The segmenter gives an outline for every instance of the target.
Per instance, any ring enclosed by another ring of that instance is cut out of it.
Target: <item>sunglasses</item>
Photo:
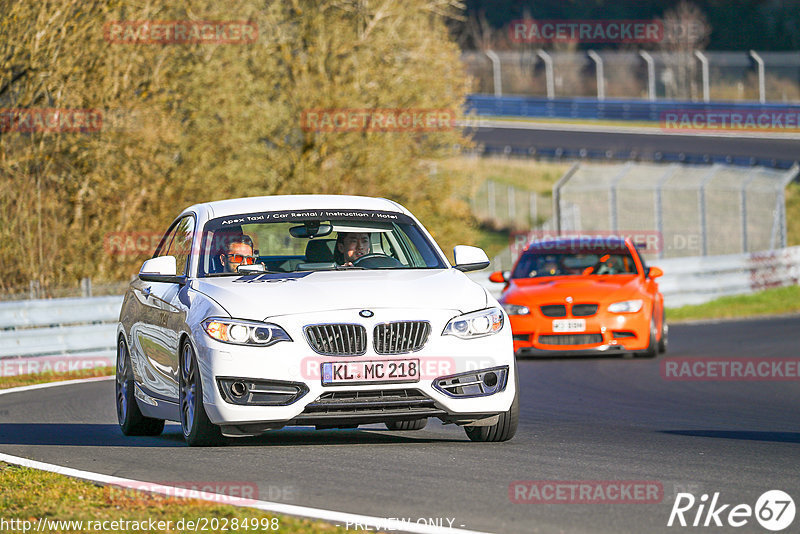
[[[249,256],[240,254],[230,253],[226,255],[231,263],[243,263],[247,265],[251,265],[255,263],[255,256]]]

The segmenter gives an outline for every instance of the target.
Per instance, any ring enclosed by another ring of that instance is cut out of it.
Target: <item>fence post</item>
[[[515,191],[514,187],[509,185],[507,192],[507,200],[508,218],[510,225],[510,227],[514,228],[516,221],[516,206]]]
[[[502,88],[501,65],[499,57],[493,50],[487,49],[485,53],[492,63],[493,69],[493,83],[494,93],[495,97],[502,97]]]
[[[747,188],[754,179],[758,177],[756,171],[751,171],[751,176],[743,182],[740,193],[740,214],[742,221],[742,252],[746,254],[749,250],[748,236],[748,225],[747,192]]]
[[[718,165],[715,164],[706,175],[701,181],[699,191],[699,204],[701,228],[702,250],[702,255],[707,257],[707,232],[706,209],[705,189],[707,184],[714,176],[716,174]]]
[[[496,219],[495,189],[494,181],[490,180],[487,183],[487,199],[489,219],[494,223]]]
[[[609,203],[610,227],[612,231],[616,232],[619,230],[618,225],[617,202],[617,190],[618,184],[621,180],[630,170],[632,166],[632,162],[628,162],[623,167],[619,174],[612,179],[609,190]]]
[[[651,102],[656,100],[655,70],[655,65],[654,60],[651,54],[643,50],[639,51],[639,55],[644,59],[647,64],[648,80],[648,98]]]
[[[662,192],[663,186],[675,173],[679,167],[677,164],[671,164],[662,177],[657,181],[655,192],[655,217],[656,229],[660,238],[660,248],[658,256],[659,258],[663,258],[666,241],[664,237],[663,224],[663,213]]]
[[[556,235],[560,236],[561,230],[561,219],[560,196],[561,189],[566,182],[576,173],[580,166],[580,163],[574,163],[570,169],[560,178],[553,188],[553,217],[555,225]]]
[[[538,220],[537,205],[538,198],[536,192],[531,192],[529,196],[529,224],[530,228],[534,228],[537,224]]]
[[[757,64],[758,68],[759,92],[759,100],[762,104],[766,102],[765,87],[765,65],[763,60],[759,54],[753,50],[750,50],[749,54],[754,60]]]
[[[81,279],[81,294],[84,298],[88,297],[92,297],[92,283],[90,277],[85,277]]]
[[[554,83],[554,75],[552,57],[548,53],[543,50],[538,50],[537,55],[544,61],[545,65],[546,82],[547,92],[547,98],[552,100],[555,96]]]
[[[604,66],[602,58],[598,53],[593,50],[588,50],[588,56],[595,62],[596,70],[597,97],[599,101],[603,101],[605,97],[604,70]]]
[[[703,90],[703,102],[710,102],[709,70],[709,63],[707,57],[700,51],[696,49],[695,56],[701,61],[701,67]]]

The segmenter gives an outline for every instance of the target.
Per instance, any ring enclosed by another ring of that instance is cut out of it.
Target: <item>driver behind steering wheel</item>
[[[347,232],[339,232],[337,238],[336,244],[337,256],[337,262],[344,266],[352,266],[355,261],[371,252],[371,241],[369,233]]]

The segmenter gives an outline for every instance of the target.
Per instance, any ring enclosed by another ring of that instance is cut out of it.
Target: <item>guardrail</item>
[[[0,302],[0,375],[21,374],[20,369],[52,370],[57,371],[86,367],[86,362],[91,363],[91,367],[102,365],[113,365],[116,341],[115,337],[116,327],[123,296],[103,296],[105,297],[46,299]],[[50,367],[30,366],[28,359],[36,359],[39,363],[48,362]]]
[[[628,99],[562,98],[549,99],[544,97],[510,96],[499,97],[490,95],[471,94],[467,98],[465,111],[484,116],[577,119],[660,122],[662,113],[671,111],[694,112],[700,111],[709,112],[735,111],[744,112],[771,112],[800,113],[800,105],[794,104],[771,103],[713,102],[699,102],[672,100],[663,100],[655,101]]]
[[[701,304],[723,296],[747,294],[774,287],[800,284],[800,247],[790,247],[773,251],[732,255],[660,259],[651,263],[661,268],[665,274],[658,280],[660,289],[664,295],[666,307],[678,307],[686,305]],[[498,299],[501,293],[503,285],[488,281],[488,270],[477,273],[470,273],[470,278],[484,287]]]

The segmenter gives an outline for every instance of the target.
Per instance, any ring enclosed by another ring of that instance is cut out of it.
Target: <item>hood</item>
[[[640,293],[640,280],[638,275],[614,275],[612,276],[578,277],[554,277],[513,279],[509,287],[504,293],[504,297],[512,297],[515,301],[519,298],[523,299],[550,300],[559,301],[569,297],[596,302],[609,302],[634,298]]]
[[[484,289],[470,280],[461,272],[454,269],[432,270],[380,270],[326,271],[204,278],[191,280],[191,288],[213,299],[235,318],[262,320],[273,316],[357,308],[373,309],[390,308],[429,308],[453,310],[461,313],[484,308],[488,303]]]

